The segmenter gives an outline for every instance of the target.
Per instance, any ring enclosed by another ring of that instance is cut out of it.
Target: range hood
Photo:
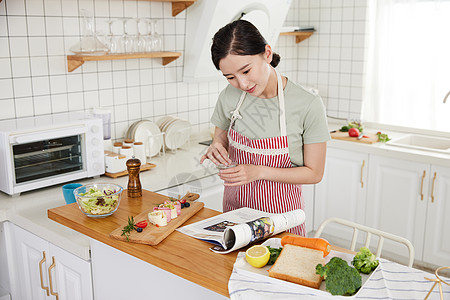
[[[213,36],[220,28],[229,23],[240,18],[251,22],[258,28],[268,43],[274,48],[291,3],[291,0],[199,0],[187,9],[186,33],[184,61],[184,72],[183,79],[187,82],[219,80],[219,78],[223,78],[222,74],[216,70],[212,62],[210,50]]]

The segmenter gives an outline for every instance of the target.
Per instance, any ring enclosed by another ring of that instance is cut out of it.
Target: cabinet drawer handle
[[[50,267],[48,269],[49,276],[50,290],[50,294],[56,297],[56,300],[60,299],[59,298],[58,293],[54,292],[53,289],[52,271],[52,270],[55,266],[56,265],[54,256],[52,256],[52,263]]]
[[[434,203],[434,190],[436,177],[437,175],[435,171],[432,183],[432,187],[431,194],[432,203]]]
[[[49,292],[49,288],[44,286],[43,282],[43,278],[42,265],[46,260],[46,255],[44,250],[43,253],[43,257],[41,261],[39,262],[39,266],[40,278],[41,288],[46,291],[47,296],[50,296]]]
[[[363,172],[365,164],[365,160],[363,160],[361,168],[361,173],[360,178],[361,188],[365,187],[364,186],[363,177]]]
[[[426,171],[424,171],[422,176],[421,187],[421,200],[423,200],[423,190],[424,180],[426,175]]]

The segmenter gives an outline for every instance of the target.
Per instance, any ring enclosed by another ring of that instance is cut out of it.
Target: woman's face
[[[271,71],[270,61],[272,60],[272,53],[270,46],[266,46],[266,50],[265,53],[256,55],[236,55],[230,54],[219,61],[219,67],[221,71],[231,85],[248,93],[255,97],[267,98],[268,91],[267,89]]]

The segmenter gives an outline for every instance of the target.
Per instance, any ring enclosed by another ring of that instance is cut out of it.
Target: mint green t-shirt
[[[288,140],[288,144],[291,161],[294,166],[303,166],[303,144],[309,144],[327,142],[330,138],[324,107],[320,96],[289,80],[284,89],[286,117],[286,128]],[[242,118],[235,121],[234,129],[245,136],[252,139],[259,139],[273,137],[281,135],[279,120],[279,101],[277,97],[266,99],[255,97],[247,94],[243,102],[239,111]],[[214,125],[224,130],[228,130],[231,119],[231,112],[235,110],[242,91],[229,85],[220,93],[211,121]]]

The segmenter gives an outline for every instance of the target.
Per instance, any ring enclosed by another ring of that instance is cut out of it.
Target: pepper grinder
[[[142,197],[142,188],[139,177],[141,163],[139,159],[135,158],[130,158],[132,159],[128,159],[126,163],[129,176],[127,192],[128,197],[131,198],[135,198]]]

